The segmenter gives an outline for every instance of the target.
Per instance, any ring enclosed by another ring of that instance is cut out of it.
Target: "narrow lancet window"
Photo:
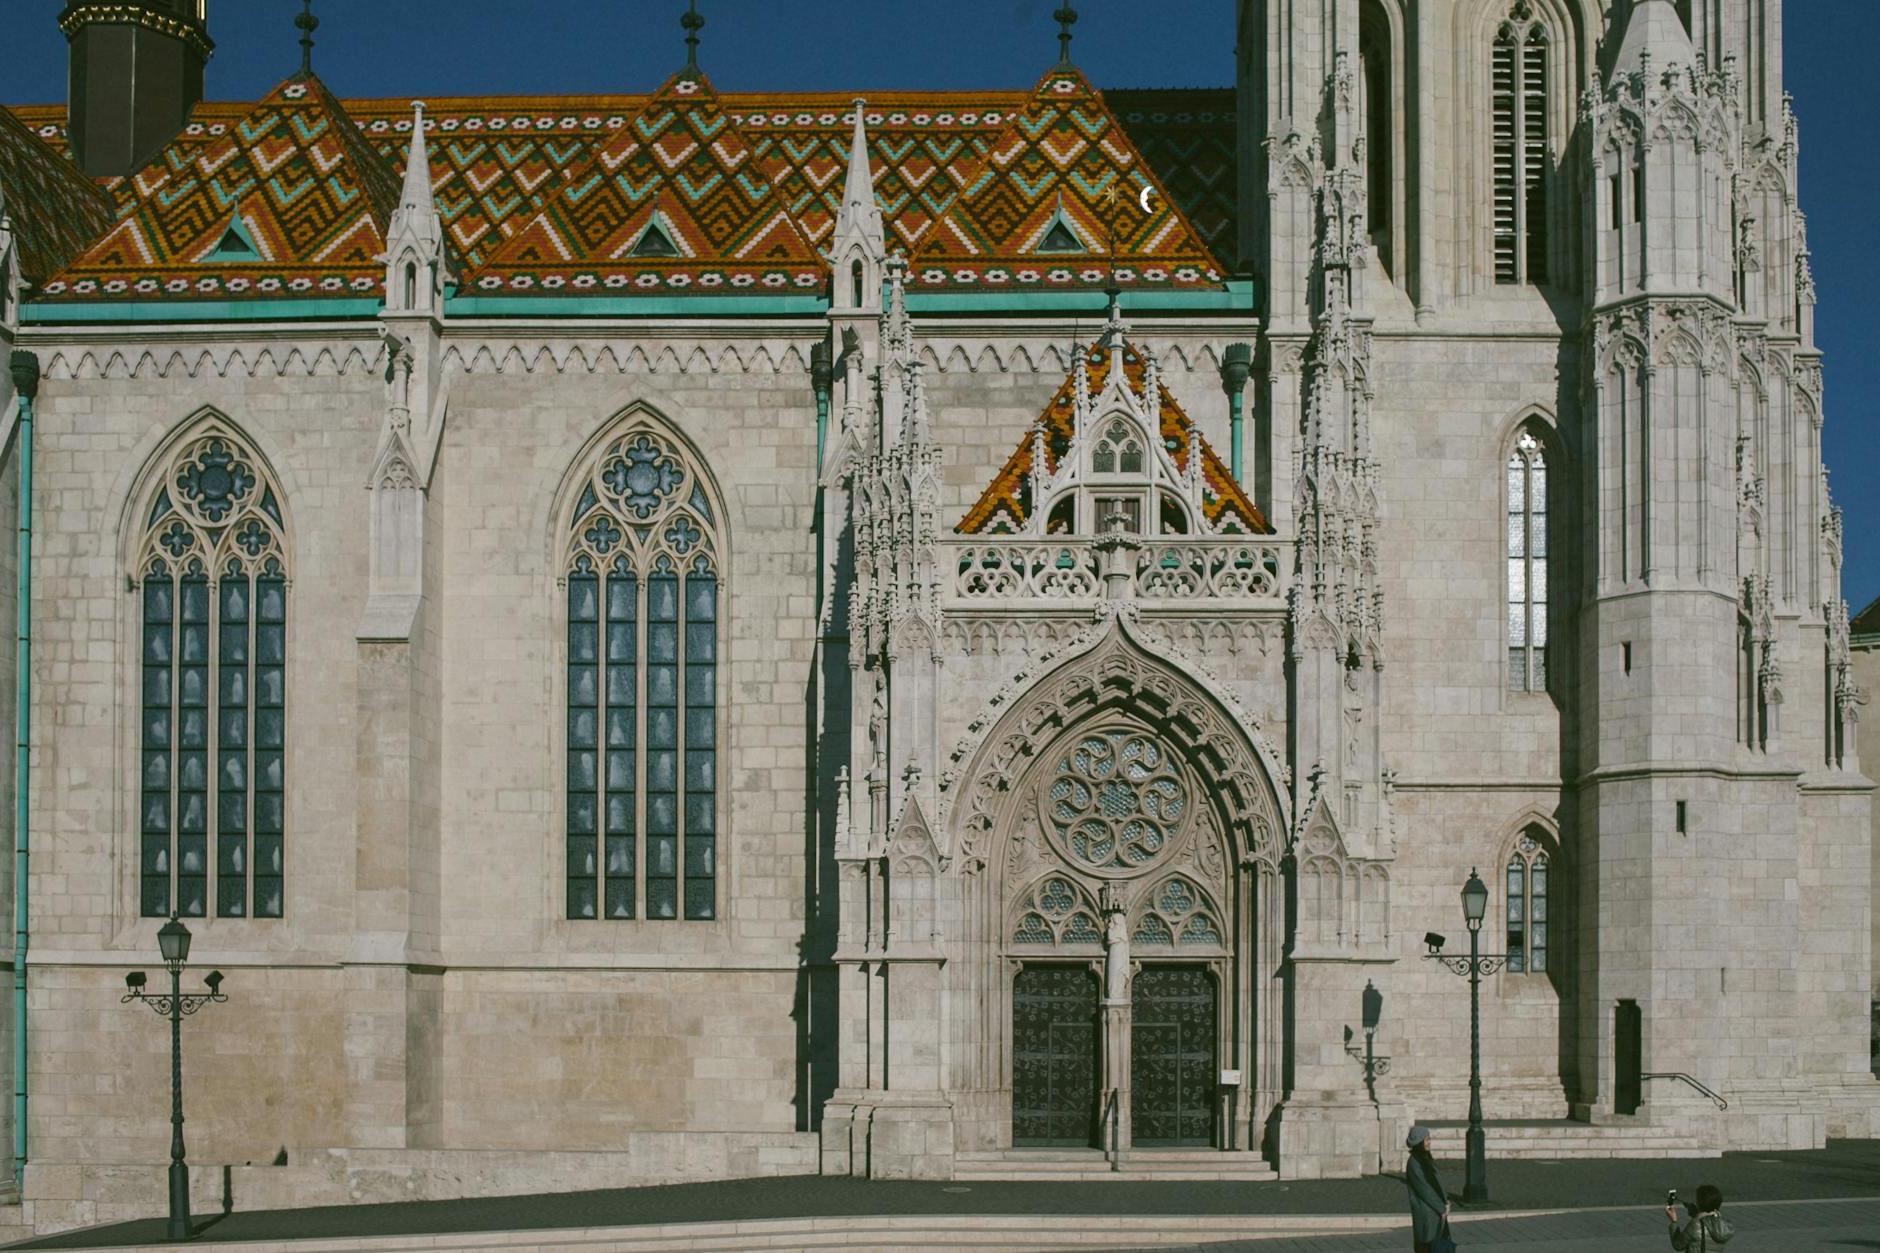
[[[1547,531],[1548,475],[1544,449],[1532,431],[1522,431],[1507,462],[1507,508],[1506,553],[1508,608],[1508,687],[1514,692],[1539,692],[1547,689],[1548,554]]]

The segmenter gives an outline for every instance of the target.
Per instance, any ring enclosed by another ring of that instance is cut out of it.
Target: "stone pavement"
[[[1671,1248],[1661,1211],[1645,1207],[1502,1219],[1483,1218],[1452,1225],[1459,1247],[1478,1253],[1660,1253]],[[1738,1232],[1727,1253],[1779,1250],[1783,1253],[1813,1253],[1817,1250],[1880,1250],[1880,1199],[1725,1204],[1725,1212]],[[1246,1240],[1186,1246],[1173,1253],[1403,1253],[1410,1245],[1405,1231],[1396,1231],[1360,1236],[1314,1236]],[[1170,1253],[1168,1246],[1160,1246],[1157,1253]]]
[[[1082,1222],[1122,1215],[1246,1215],[1251,1233],[1263,1218],[1288,1215],[1402,1215],[1406,1209],[1400,1177],[1251,1183],[1134,1181],[972,1183],[874,1182],[834,1177],[769,1178],[570,1193],[199,1215],[203,1228],[192,1243],[205,1245],[273,1240],[420,1236],[819,1217],[898,1215],[957,1216],[967,1228],[977,1216],[1063,1214],[1070,1232]],[[1688,1198],[1702,1182],[1721,1187],[1730,1213],[1772,1236],[1732,1249],[1779,1248],[1788,1253],[1811,1247],[1775,1236],[1798,1222],[1853,1224],[1870,1243],[1818,1248],[1880,1248],[1880,1141],[1836,1141],[1823,1151],[1732,1154],[1714,1159],[1489,1163],[1492,1203],[1457,1210],[1459,1234],[1470,1248],[1490,1238],[1536,1253],[1551,1239],[1563,1250],[1624,1249],[1668,1246],[1656,1213],[1671,1186]],[[8,1247],[21,1249],[123,1248],[162,1242],[163,1221],[155,1214],[147,1220],[69,1232]],[[1290,1247],[1305,1250],[1408,1248],[1405,1234],[1367,1237],[1311,1237]],[[1564,1217],[1493,1219],[1494,1212],[1588,1210]],[[1865,1197],[1872,1209],[1852,1205],[1769,1204]],[[1453,1193],[1462,1189],[1459,1164],[1443,1163],[1443,1178]],[[1288,1253],[1283,1241],[1246,1241],[1261,1253]]]

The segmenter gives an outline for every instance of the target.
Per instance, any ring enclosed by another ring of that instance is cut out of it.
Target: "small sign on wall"
[[[1221,1070],[1219,1082],[1222,1087],[1239,1087],[1242,1082],[1242,1072],[1238,1070]]]

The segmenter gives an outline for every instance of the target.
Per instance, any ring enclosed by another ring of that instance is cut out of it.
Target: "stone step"
[[[1262,1181],[1277,1178],[1260,1154],[1245,1151],[1229,1152],[1206,1149],[1145,1149],[1127,1151],[1118,1170],[1100,1151],[1088,1149],[1022,1149],[958,1154],[955,1160],[955,1179],[963,1181],[1023,1180],[1144,1179],[1195,1181],[1208,1180]]]
[[[1626,1158],[1720,1157],[1722,1150],[1693,1143],[1689,1137],[1668,1128],[1645,1125],[1595,1125],[1564,1120],[1535,1120],[1485,1123],[1486,1151],[1491,1158],[1522,1160],[1568,1160]],[[1440,1160],[1462,1160],[1466,1153],[1466,1124],[1431,1122],[1432,1154]]]

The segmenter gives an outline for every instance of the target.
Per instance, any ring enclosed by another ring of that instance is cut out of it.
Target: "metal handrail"
[[[1727,1100],[1693,1077],[1683,1072],[1653,1072],[1640,1074],[1640,1080],[1675,1080],[1683,1082],[1713,1102],[1720,1111],[1728,1110]]]

